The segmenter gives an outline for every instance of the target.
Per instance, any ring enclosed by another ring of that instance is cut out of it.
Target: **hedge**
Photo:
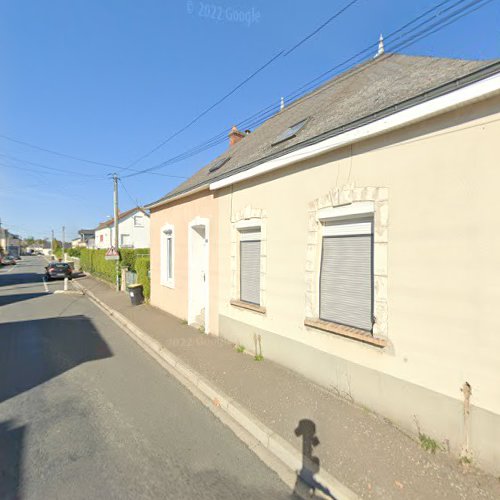
[[[137,274],[137,282],[143,285],[143,291],[144,295],[148,300],[150,297],[150,280],[149,276],[150,264],[150,257],[137,257],[135,263],[135,267]]]
[[[76,257],[80,257],[81,252],[81,248],[77,247],[73,248],[69,248],[66,253],[69,255],[67,256]]]
[[[105,259],[106,249],[90,249],[80,248],[80,266],[83,271],[90,273],[113,284],[116,283],[116,261]],[[138,273],[138,282],[144,285],[144,293],[149,298],[149,279],[148,275],[149,267],[149,249],[120,249],[120,267],[126,267]],[[138,263],[142,274],[139,274]]]
[[[105,260],[106,249],[95,249],[97,250],[81,248],[80,265],[83,271],[88,272],[107,281],[114,284],[116,281],[116,261],[110,260]]]

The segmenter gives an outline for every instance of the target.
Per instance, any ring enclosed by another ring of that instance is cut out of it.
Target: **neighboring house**
[[[150,205],[152,220],[152,303],[183,318],[199,296],[210,296],[210,311],[217,311],[210,330],[252,351],[255,335],[260,335],[264,356],[299,372],[332,391],[380,413],[408,431],[419,432],[448,443],[453,453],[463,453],[488,470],[500,474],[500,334],[500,320],[495,308],[500,301],[498,261],[500,234],[492,228],[498,226],[500,171],[498,167],[500,127],[500,61],[474,61],[386,54],[344,73],[279,112],[249,135],[239,134],[240,141],[161,200]],[[207,242],[210,256],[209,285],[196,278],[199,268],[192,258],[194,229],[211,227]]]
[[[79,237],[72,240],[71,241],[71,247],[73,248],[77,248],[81,246],[81,238]]]
[[[95,230],[93,229],[81,229],[78,231],[79,235],[79,242],[77,246],[79,247],[86,248],[93,248],[95,244]]]
[[[2,248],[5,255],[10,255],[14,257],[19,257],[21,254],[21,244],[22,242],[18,235],[11,233],[5,228],[0,228],[0,247]]]
[[[149,214],[141,208],[136,207],[120,214],[118,218],[118,224],[119,248],[149,248],[150,244],[150,237]],[[114,218],[102,223],[95,229],[95,239],[94,244],[96,249],[107,249],[114,245]]]

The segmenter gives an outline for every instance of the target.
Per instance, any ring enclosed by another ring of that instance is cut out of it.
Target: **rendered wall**
[[[450,439],[452,448],[458,451],[463,438],[462,419],[463,400],[462,387],[466,381],[472,386],[473,452],[479,463],[498,472],[500,467],[500,317],[497,312],[500,301],[500,164],[500,98],[495,97],[391,133],[344,148],[308,162],[268,174],[219,191],[220,245],[220,334],[251,349],[254,333],[262,333],[264,355],[301,372],[325,386],[336,390],[389,416],[405,427],[415,429],[413,415],[417,415],[423,431],[439,439]],[[381,188],[387,192],[387,242],[384,250],[387,263],[387,280],[376,292],[386,298],[385,334],[390,344],[385,348],[380,348],[304,326],[308,308],[309,267],[308,240],[311,210],[323,199],[338,205],[352,201],[345,193]],[[232,244],[234,237],[229,218],[245,212],[265,214],[266,233],[265,278],[265,315],[231,306],[234,273]],[[404,398],[405,386],[415,398]],[[301,359],[301,344],[308,355]]]

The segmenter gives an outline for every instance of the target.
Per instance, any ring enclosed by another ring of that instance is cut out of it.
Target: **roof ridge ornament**
[[[382,33],[381,35],[380,33],[378,45],[378,50],[374,58],[376,58],[384,54],[385,51],[384,46],[384,41]]]

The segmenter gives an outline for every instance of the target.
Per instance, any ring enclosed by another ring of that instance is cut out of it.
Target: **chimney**
[[[238,130],[235,124],[233,126],[228,136],[229,140],[230,146],[232,146],[237,143],[244,137],[245,137],[245,134]]]

